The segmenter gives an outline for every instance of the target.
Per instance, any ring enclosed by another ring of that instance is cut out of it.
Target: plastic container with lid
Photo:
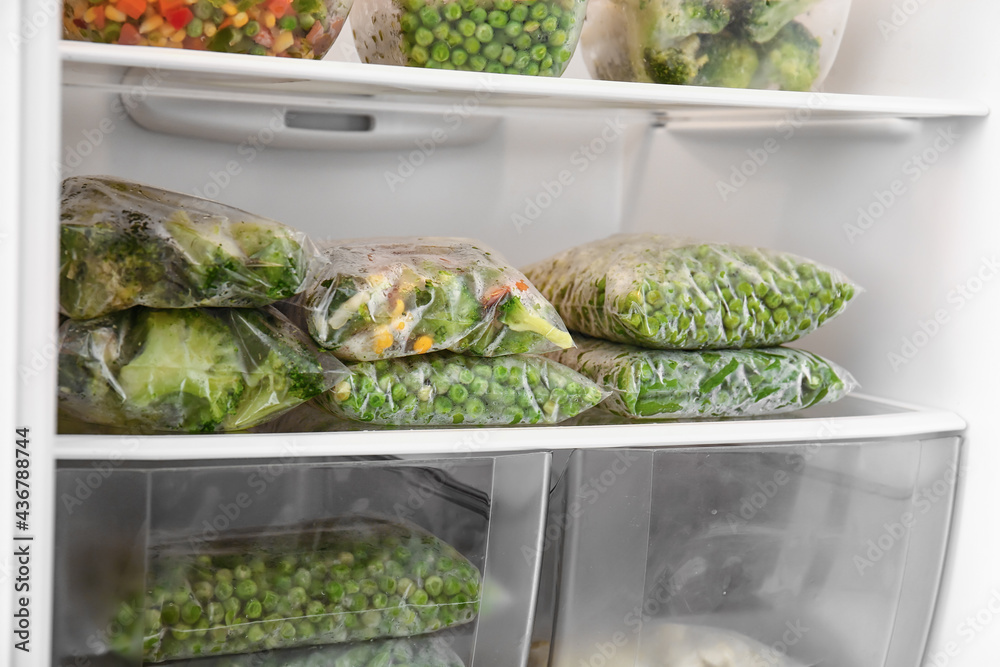
[[[597,79],[727,87],[806,91],[816,89],[828,73],[836,55],[850,8],[850,0],[591,0],[581,40],[584,56],[592,76]]]
[[[147,45],[245,54],[320,59],[326,54],[339,34],[354,0],[64,0],[64,35],[67,39],[128,45]]]
[[[353,21],[357,49],[362,62],[496,73],[559,76],[568,64],[578,41],[586,10],[586,0],[360,0]]]

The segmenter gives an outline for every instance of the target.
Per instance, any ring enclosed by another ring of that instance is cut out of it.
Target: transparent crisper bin
[[[584,57],[591,75],[597,79],[740,88],[776,89],[805,91],[818,88],[828,73],[837,54],[850,7],[850,0],[590,0],[581,41]]]
[[[562,74],[575,50],[586,13],[587,0],[359,0],[352,19],[357,51],[362,62],[496,73],[554,76]]]
[[[144,45],[233,53],[314,59],[323,58],[337,38],[350,12],[352,0],[64,0],[64,37],[73,40],[128,45]]]
[[[53,664],[70,665],[85,659],[96,665],[178,664],[277,665],[310,664],[391,665],[430,660],[439,665],[525,664],[534,605],[549,474],[548,453],[505,456],[324,462],[261,461],[250,465],[215,464],[126,467],[120,461],[70,465],[57,470],[57,548]]]
[[[602,665],[656,667],[848,665],[866,667],[915,665],[921,657],[939,584],[958,473],[960,438],[820,444],[573,452],[550,504],[532,664],[556,666]]]

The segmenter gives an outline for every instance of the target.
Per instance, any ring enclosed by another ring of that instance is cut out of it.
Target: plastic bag
[[[402,639],[377,640],[351,645],[332,645],[303,649],[278,650],[269,652],[220,657],[215,659],[202,659],[173,663],[179,667],[183,665],[187,667],[465,667],[464,663],[444,638],[431,636]]]
[[[840,272],[791,254],[758,248],[685,242],[653,234],[617,235],[573,248],[526,269],[526,273],[550,300],[571,330],[605,339],[657,349],[712,349],[774,346],[798,339],[842,312],[859,288]]]
[[[315,284],[299,298],[306,308],[308,328],[315,341],[342,359],[368,361],[445,350],[489,356],[517,353],[542,353],[572,346],[572,340],[556,311],[522,275],[488,247],[466,238],[412,238],[349,241],[323,247],[329,263]]]
[[[550,355],[556,360],[580,372],[612,392],[601,407],[620,416],[639,418],[743,417],[782,413],[839,400],[859,385],[846,370],[820,356],[796,349],[779,347],[738,350],[699,351],[673,351],[653,350],[577,336],[578,348]]]
[[[161,308],[262,306],[294,295],[304,288],[319,257],[315,247],[304,234],[281,224],[231,207],[192,196],[107,177],[66,178],[62,187],[60,292],[61,309],[72,318],[88,319],[137,305]]]
[[[418,528],[371,517],[350,517],[275,531],[236,531],[197,546],[185,539],[150,546],[145,599],[122,634],[123,638],[142,633],[143,662],[157,662],[217,654],[231,654],[417,635],[473,621],[479,611],[481,580],[479,570],[451,546]]]
[[[419,425],[471,424],[476,425],[559,423],[599,403],[606,396],[596,384],[572,370],[543,357],[532,355],[513,355],[489,358],[468,357],[451,353],[439,353],[373,362],[349,363],[350,377],[316,399],[316,403],[338,416],[376,424]]]
[[[238,430],[258,424],[327,390],[348,374],[341,361],[319,352],[304,334],[273,309],[150,309],[139,307],[91,320],[67,320],[60,329],[59,398],[61,411],[83,421],[139,431],[179,431],[202,432]]]

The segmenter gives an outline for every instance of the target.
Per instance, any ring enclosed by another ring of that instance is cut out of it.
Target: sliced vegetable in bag
[[[676,351],[654,350],[578,336],[578,348],[550,355],[555,359],[587,376],[611,391],[611,396],[601,405],[604,409],[623,417],[648,418],[742,417],[781,413],[839,400],[858,386],[853,377],[841,367],[817,355],[800,350],[782,347],[715,351]]]
[[[307,310],[308,329],[318,344],[343,359],[366,361],[446,350],[486,356],[547,352],[572,346],[572,340],[558,314],[520,272],[508,265],[498,253],[470,239],[418,237],[380,240],[357,240],[326,246],[323,251],[329,262],[316,284],[299,299]]]
[[[372,517],[349,517],[296,527],[263,531],[232,531],[211,541],[182,539],[150,546],[145,597],[131,627],[126,627],[123,636],[143,635],[143,662],[157,662],[202,656],[236,654],[424,634],[470,622],[479,614],[481,579],[479,570],[451,546],[419,528]],[[372,656],[379,651],[361,651]]]
[[[457,424],[484,425],[556,423],[574,416],[604,400],[604,393],[592,381],[570,369],[546,358],[534,355],[511,355],[500,357],[471,357],[444,352],[373,362],[357,362],[348,364],[351,376],[317,399],[317,403],[335,415],[349,419],[377,424],[406,425],[434,425]]]
[[[338,360],[318,352],[307,336],[273,309],[150,309],[138,307],[92,320],[67,320],[60,329],[59,392],[60,409],[70,416],[88,422],[143,431],[178,431],[201,432],[238,430],[254,426],[327,390],[346,376],[346,369]]]
[[[445,637],[434,636],[402,639],[375,640],[349,645],[336,644],[303,649],[290,649],[248,654],[199,659],[177,663],[174,665],[189,667],[465,667],[464,663],[451,647]]]
[[[525,272],[553,304],[570,329],[595,337],[652,348],[693,350],[774,346],[798,339],[841,313],[860,289],[840,272],[792,254],[759,248],[685,242],[653,234],[624,234],[578,246],[532,266]]]
[[[108,177],[75,177],[62,182],[60,293],[61,310],[72,318],[88,319],[137,305],[161,308],[262,306],[294,295],[305,287],[319,254],[305,235],[282,224],[225,205],[179,193]]]

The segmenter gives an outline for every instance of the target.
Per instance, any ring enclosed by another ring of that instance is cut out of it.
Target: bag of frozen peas
[[[216,202],[114,178],[102,177],[74,177],[63,181],[61,215],[60,305],[63,312],[74,319],[89,319],[137,305],[160,308],[263,306],[294,295],[304,288],[319,257],[315,247],[304,234],[282,224]]]
[[[535,355],[512,355],[500,357],[472,357],[443,352],[374,362],[349,363],[350,377],[316,399],[316,403],[337,416],[353,420],[386,425],[447,425],[452,424],[485,425],[556,423],[574,416],[600,402],[606,396],[595,383],[576,372],[551,360]]]
[[[316,282],[295,301],[305,308],[308,329],[316,342],[342,359],[368,361],[445,350],[487,356],[521,353],[543,353],[572,346],[572,340],[557,312],[522,275],[492,249],[470,239],[414,238],[351,240],[324,245],[323,253],[328,261]]]
[[[795,340],[840,314],[860,289],[842,273],[796,255],[760,248],[687,242],[653,234],[622,234],[569,249],[524,270],[527,275],[556,308],[570,329],[599,338],[657,349],[699,350],[774,346]]]
[[[149,547],[145,594],[114,646],[125,654],[139,633],[142,637],[142,658],[147,664],[203,656],[238,654],[419,635],[467,623],[477,617],[481,598],[481,572],[453,547],[419,528],[374,517],[349,517],[301,526],[253,531],[234,531],[195,546],[186,538],[155,544]],[[340,656],[348,662],[323,662],[327,664],[368,665]],[[348,648],[343,654],[361,659]],[[360,651],[369,656],[383,651]]]
[[[746,417],[781,413],[839,400],[857,387],[856,381],[846,370],[818,355],[796,349],[781,347],[733,350],[678,351],[654,350],[578,336],[577,348],[550,355],[558,361],[582,373],[612,393],[600,406],[616,415],[633,418],[669,418]]]
[[[317,350],[308,337],[273,309],[150,309],[138,307],[91,320],[67,320],[60,329],[59,402],[61,411],[82,421],[137,431],[172,431],[205,432],[239,430],[259,424],[328,390],[347,375],[342,362]]]

